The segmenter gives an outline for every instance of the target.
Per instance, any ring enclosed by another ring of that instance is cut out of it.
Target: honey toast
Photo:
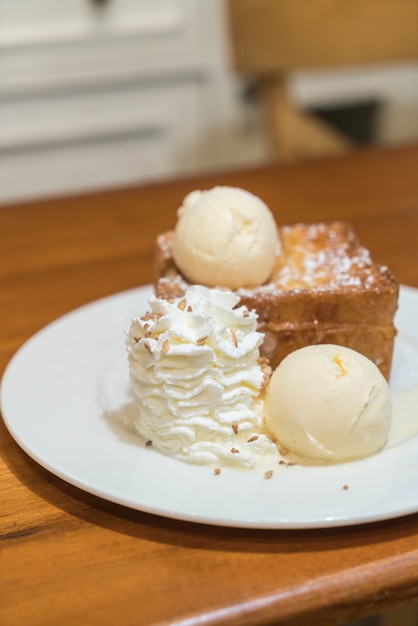
[[[235,290],[244,305],[258,313],[258,330],[266,335],[260,353],[269,360],[274,369],[286,355],[299,348],[313,344],[333,343],[354,349],[368,357],[378,366],[385,378],[389,379],[396,331],[393,322],[397,307],[399,287],[389,269],[372,261],[368,250],[360,244],[353,230],[346,222],[339,222],[286,225],[278,228],[279,244],[274,271],[269,281],[261,286],[249,286]],[[155,256],[155,289],[158,297],[167,298],[183,295],[189,284],[177,268],[172,257],[172,230],[157,237]]]

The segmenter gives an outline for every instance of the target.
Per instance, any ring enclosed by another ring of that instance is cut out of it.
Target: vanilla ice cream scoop
[[[276,224],[272,214],[267,206],[261,199],[247,191],[231,187],[216,187],[205,191],[194,191],[187,195],[178,211],[178,221],[174,232],[173,255],[176,265],[189,281],[211,287],[221,286],[236,289],[241,287],[262,285],[271,276],[274,266],[278,240]]]
[[[337,462],[361,458],[377,452],[385,445],[391,424],[392,404],[388,384],[375,364],[367,358],[354,350],[330,344],[311,346],[299,349],[287,356],[274,372],[267,389],[265,400],[265,416],[267,428],[281,446],[301,457],[308,459]]]

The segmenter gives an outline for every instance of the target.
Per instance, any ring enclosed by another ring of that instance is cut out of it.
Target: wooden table
[[[14,442],[1,421],[0,502],[1,553],[0,622],[3,626],[31,625],[137,625],[160,624],[193,625],[330,624],[374,612],[418,596],[418,515],[359,527],[308,531],[257,531],[212,527],[160,518],[118,506],[70,486],[36,464]],[[21,344],[45,324],[76,307],[106,295],[151,282],[154,238],[160,232],[175,225],[176,209],[187,192],[195,188],[224,184],[245,187],[265,199],[280,222],[343,219],[351,221],[363,243],[371,250],[375,260],[389,265],[401,283],[418,287],[418,145],[384,151],[369,151],[338,159],[219,175],[171,183],[0,208],[0,309],[1,313],[0,372]]]

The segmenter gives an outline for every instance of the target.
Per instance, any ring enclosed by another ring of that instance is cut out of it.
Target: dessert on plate
[[[343,222],[286,225],[278,228],[270,211],[263,201],[244,190],[217,186],[210,190],[189,193],[179,210],[176,230],[161,234],[157,239],[155,294],[149,299],[150,311],[132,320],[127,337],[127,346],[131,386],[135,399],[134,426],[148,444],[165,454],[186,462],[213,465],[217,474],[223,464],[254,468],[261,461],[276,462],[288,453],[308,462],[338,462],[361,458],[377,452],[385,445],[391,423],[392,407],[388,384],[395,333],[393,322],[399,289],[388,268],[373,263],[367,250],[361,246],[350,226]]]
[[[156,240],[155,261],[155,291],[159,298],[181,297],[190,285],[197,282],[211,286],[230,287],[239,296],[241,304],[258,313],[258,330],[265,335],[260,354],[269,359],[273,369],[290,353],[301,347],[318,344],[338,344],[358,351],[373,361],[385,377],[389,378],[396,331],[393,322],[398,300],[398,286],[389,269],[372,261],[369,251],[361,245],[349,224],[339,221],[328,223],[302,223],[278,226],[266,216],[267,206],[249,192],[228,188],[216,188],[203,192],[193,192],[187,196],[178,212],[178,221],[175,229],[161,234]],[[258,272],[258,283],[248,266],[264,269]],[[252,196],[254,204],[250,212],[251,202],[248,196]]]

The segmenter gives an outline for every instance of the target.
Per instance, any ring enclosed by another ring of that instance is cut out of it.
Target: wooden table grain
[[[322,530],[262,531],[213,527],[170,520],[124,508],[78,490],[41,468],[17,446],[0,420],[0,535],[0,622],[3,626],[92,625],[216,625],[319,624],[326,626],[383,609],[418,596],[418,515],[358,527]],[[400,283],[418,287],[418,145],[393,149],[363,151],[337,159],[227,173],[162,184],[0,208],[0,373],[23,342],[44,325],[81,304],[152,281],[152,252],[156,234],[175,225],[176,209],[189,190],[225,184],[244,187],[261,196],[270,206],[279,223],[337,219],[349,220],[377,262],[388,264]]]

